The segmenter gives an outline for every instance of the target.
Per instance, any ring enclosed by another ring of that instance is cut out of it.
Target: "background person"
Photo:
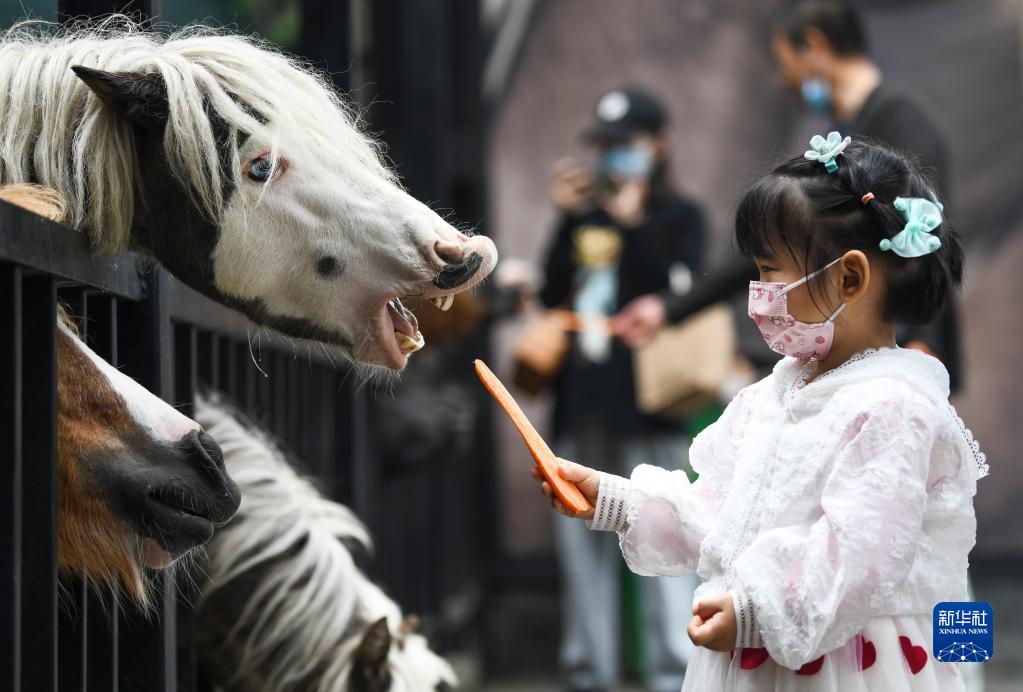
[[[918,159],[933,182],[947,214],[951,212],[949,196],[949,157],[947,143],[929,107],[904,89],[885,83],[881,70],[868,53],[868,43],[861,18],[853,6],[843,0],[800,0],[786,4],[775,18],[771,45],[783,84],[811,110],[832,120],[832,127],[845,135],[879,140]],[[666,294],[644,297],[625,307],[616,321],[626,343],[640,344],[664,324],[681,321],[707,306],[726,299],[745,288],[747,282],[756,276],[755,267],[745,258],[737,257],[721,265],[689,295]],[[917,348],[938,357],[948,369],[953,393],[959,390],[962,380],[962,362],[957,310],[953,302],[930,324],[914,327],[899,325],[897,337],[899,345]]]
[[[704,230],[702,210],[673,190],[669,178],[665,110],[657,98],[638,88],[619,88],[606,93],[596,105],[593,125],[585,134],[597,154],[597,170],[566,159],[555,166],[552,196],[562,215],[545,260],[546,284],[539,297],[547,308],[567,308],[585,316],[610,317],[627,302],[639,296],[671,289],[671,274],[682,275],[699,267],[703,256]],[[555,384],[554,431],[559,452],[583,456],[598,467],[613,473],[627,473],[641,462],[678,469],[689,445],[678,421],[664,421],[642,414],[636,407],[631,350],[603,329],[578,333]],[[608,690],[616,688],[619,674],[618,578],[621,563],[616,542],[564,517],[554,523],[561,571],[564,627],[560,662],[571,690]],[[691,645],[684,633],[696,580],[688,579],[658,579],[642,585],[642,615],[648,689],[677,691]]]

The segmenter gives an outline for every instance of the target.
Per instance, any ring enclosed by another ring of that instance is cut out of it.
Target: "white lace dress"
[[[740,691],[877,692],[965,690],[957,664],[938,662],[932,655],[932,610],[939,601],[967,601],[967,555],[975,543],[976,525],[972,499],[987,467],[977,445],[948,402],[948,375],[939,361],[914,350],[882,349],[860,353],[847,363],[806,383],[807,367],[788,357],[779,362],[772,375],[740,392],[717,421],[694,440],[689,459],[699,478],[692,484],[684,473],[647,465],[636,468],[630,480],[603,473],[592,529],[618,531],[622,553],[632,570],[643,575],[679,575],[696,571],[702,580],[694,599],[732,591],[739,630],[736,646],[729,654],[696,647],[687,670],[683,690],[698,692]]]

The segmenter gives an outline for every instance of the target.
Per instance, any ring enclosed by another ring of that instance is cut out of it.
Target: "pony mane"
[[[267,668],[266,689],[285,690],[316,674],[316,690],[340,692],[346,688],[353,656],[367,627],[385,616],[393,636],[402,629],[402,610],[358,569],[346,544],[371,548],[371,539],[366,528],[349,508],[323,497],[310,482],[300,477],[266,435],[241,423],[217,398],[196,398],[195,418],[221,447],[229,473],[241,489],[242,502],[235,519],[217,531],[208,547],[209,583],[201,598],[205,599],[218,589],[231,589],[232,581],[253,569],[261,570],[259,585],[246,604],[238,621],[232,625],[228,641],[245,633],[242,659],[236,662],[236,679],[242,679],[258,666]],[[456,683],[450,666],[428,648],[425,637],[408,633],[390,650],[388,661],[395,689],[429,690],[442,681]]]
[[[227,202],[225,191],[240,183],[239,141],[246,135],[263,135],[271,142],[271,159],[278,158],[275,131],[300,132],[312,155],[325,152],[394,181],[394,175],[384,164],[377,144],[362,132],[359,119],[324,77],[306,65],[252,37],[230,35],[206,26],[189,26],[164,36],[121,15],[112,15],[96,23],[59,28],[49,22],[23,22],[0,35],[0,184],[38,183],[54,189],[67,206],[67,223],[87,231],[94,247],[103,253],[127,249],[137,202],[144,204],[137,181],[139,172],[132,126],[109,109],[70,69],[74,64],[106,71],[159,74],[166,85],[169,113],[162,144],[172,173],[183,183],[193,202],[212,221],[217,222]],[[218,142],[210,117],[218,117],[230,136]]]

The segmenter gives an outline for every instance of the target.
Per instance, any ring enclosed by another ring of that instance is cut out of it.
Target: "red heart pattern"
[[[764,663],[768,657],[768,653],[766,648],[742,648],[740,654],[741,668],[747,670],[756,668]]]
[[[821,669],[824,662],[824,655],[818,658],[805,664],[796,671],[796,675],[807,676],[817,674]]]
[[[859,670],[865,670],[869,668],[876,662],[877,655],[875,646],[872,641],[867,640],[861,635],[857,635],[858,644],[858,648],[860,652]]]
[[[924,647],[913,645],[912,641],[906,636],[900,636],[899,640],[902,651],[911,671],[914,675],[924,668],[927,662],[928,657]]]

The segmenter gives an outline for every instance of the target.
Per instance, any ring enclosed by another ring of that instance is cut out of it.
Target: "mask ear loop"
[[[827,319],[826,322],[833,322],[845,308],[847,305],[846,303],[842,303]]]
[[[843,257],[839,257],[825,266],[786,286],[780,291],[780,295],[784,295],[791,290],[796,288],[807,282],[813,278],[823,273],[839,262]]]

